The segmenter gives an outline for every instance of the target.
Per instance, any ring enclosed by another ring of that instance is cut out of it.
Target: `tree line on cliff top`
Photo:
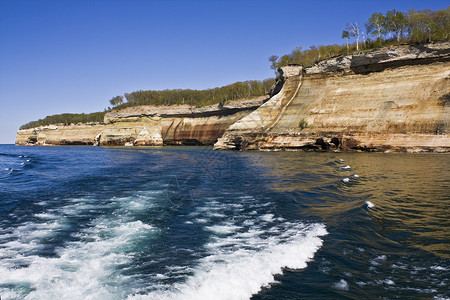
[[[343,45],[328,45],[312,46],[308,49],[304,50],[300,47],[295,48],[291,53],[279,57],[274,55],[268,58],[271,64],[271,68],[277,73],[277,68],[291,64],[297,64],[307,67],[311,66],[320,61],[333,57],[372,50],[380,47],[403,44],[416,44],[447,41],[450,41],[450,6],[445,9],[435,11],[431,10],[416,10],[412,9],[407,12],[403,12],[392,10],[385,13],[373,13],[366,23],[362,26],[357,22],[352,22],[347,24],[342,32],[341,36],[347,43]],[[354,43],[348,42],[354,39]]]
[[[220,104],[224,105],[229,101],[249,98],[266,95],[275,82],[274,78],[270,78],[261,81],[255,80],[250,81],[238,82],[228,85],[211,89],[199,90],[186,89],[148,90],[141,90],[130,93],[126,93],[124,97],[120,96],[115,97],[110,100],[110,104],[116,109],[121,109],[129,106],[148,105],[181,105],[186,104],[199,107],[209,105]]]
[[[58,114],[50,116],[45,117],[44,119],[40,119],[36,121],[32,121],[25,124],[20,127],[20,129],[26,129],[49,125],[52,124],[63,124],[67,125],[69,124],[86,123],[99,122],[103,122],[104,116],[107,111],[106,110],[102,112],[96,112],[87,114],[81,113],[82,114],[72,113],[68,113]]]
[[[224,105],[229,101],[266,95],[275,82],[275,78],[270,78],[262,81],[254,80],[250,81],[238,82],[228,85],[211,89],[199,90],[185,89],[159,90],[140,90],[120,96],[113,97],[110,102],[114,110],[122,109],[129,106],[150,105],[160,106],[161,105],[179,105],[186,104],[198,107],[219,104]],[[96,122],[102,122],[105,114],[105,113],[113,109],[109,107],[105,111],[88,114],[72,114],[68,113],[53,115],[37,121],[32,121],[20,127],[20,129],[25,129],[55,124],[70,124]]]
[[[320,61],[338,56],[367,51],[386,46],[402,44],[411,44],[446,41],[450,41],[450,6],[445,9],[436,11],[430,10],[411,10],[404,12],[393,10],[384,13],[374,13],[362,27],[358,22],[347,23],[341,36],[347,42],[342,45],[326,45],[312,46],[308,49],[304,50],[300,47],[295,48],[291,53],[279,57],[274,55],[268,58],[276,75],[279,67],[291,64],[299,64],[305,67],[311,66]],[[104,111],[88,114],[58,114],[25,124],[19,129],[24,129],[55,124],[64,124],[98,122],[102,122],[105,114],[112,109],[116,110],[131,106],[148,105],[175,105],[186,104],[198,107],[217,104],[224,104],[228,101],[265,95],[276,80],[272,78],[261,81],[250,81],[238,82],[225,86],[202,90],[183,89],[161,90],[141,90],[114,97],[109,102],[113,108],[109,107]],[[349,42],[354,39],[354,43]]]

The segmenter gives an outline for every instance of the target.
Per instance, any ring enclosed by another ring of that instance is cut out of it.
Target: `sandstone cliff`
[[[103,123],[60,125],[52,125],[18,131],[16,138],[16,145],[91,145],[114,146],[132,145],[139,146],[186,145],[213,145],[229,126],[260,106],[268,98],[263,96],[247,100],[234,101],[224,105],[216,105],[197,108],[189,106],[137,106],[107,113]]]
[[[87,124],[61,125],[52,125],[28,129],[18,130],[15,143],[17,145],[37,145],[41,146],[46,145],[93,145],[95,142],[95,137],[101,133],[104,128],[104,124],[100,123],[91,123]]]
[[[265,97],[242,101],[236,101],[224,106],[193,107],[187,106],[154,107],[150,106],[131,107],[106,114],[103,123],[67,125],[54,125],[17,131],[16,145],[134,145],[138,146],[183,145],[214,145],[215,149],[295,150],[398,151],[427,151],[450,152],[450,43],[419,46],[403,46],[383,49],[362,54],[345,56],[324,61],[305,69],[300,66],[286,66],[281,71],[282,75],[269,100]]]
[[[301,66],[288,66],[281,69],[282,90],[256,110],[229,127],[222,138],[215,144],[214,149],[242,149],[272,150],[283,149],[369,151],[430,151],[445,152],[450,151],[450,43],[420,46],[402,46],[389,49],[383,49],[364,54],[341,57],[322,62],[304,70]]]

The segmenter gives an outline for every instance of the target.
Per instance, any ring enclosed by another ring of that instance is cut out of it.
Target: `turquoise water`
[[[450,265],[450,156],[429,154],[325,153],[281,152],[220,152],[200,147],[126,148],[72,147],[18,147],[2,144],[0,152],[0,299],[350,299],[378,298],[389,299],[450,299]]]

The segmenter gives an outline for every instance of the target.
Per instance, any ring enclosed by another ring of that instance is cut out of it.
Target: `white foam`
[[[352,168],[348,165],[340,167],[340,169],[348,170]]]
[[[365,201],[366,205],[367,203],[368,208],[372,208],[376,206],[371,202],[369,201]]]
[[[3,289],[1,294],[5,300],[7,295],[11,295],[11,299],[124,299],[129,292],[131,277],[124,276],[117,271],[118,267],[129,262],[133,254],[130,250],[134,241],[142,238],[151,236],[158,232],[154,227],[139,220],[133,220],[128,213],[129,209],[133,207],[133,201],[124,201],[117,199],[111,203],[91,205],[91,199],[75,199],[67,205],[57,210],[36,214],[38,222],[28,222],[18,227],[10,234],[2,234],[3,239],[8,236],[15,238],[7,243],[2,243],[0,274],[0,285],[12,285],[22,287],[16,291]],[[51,258],[35,255],[36,251],[44,246],[40,239],[51,237],[68,228],[68,214],[81,215],[87,210],[101,209],[107,207],[116,207],[115,215],[109,214],[92,220],[90,226],[74,235],[80,240],[64,244],[55,250],[55,255]]]
[[[8,268],[0,267],[0,284],[11,284],[24,283],[29,284],[34,289],[25,299],[112,299],[117,298],[115,287],[104,286],[103,281],[115,281],[119,283],[124,279],[114,274],[114,267],[127,262],[130,257],[120,249],[124,248],[134,238],[138,235],[145,234],[152,230],[152,227],[139,221],[134,221],[110,228],[110,238],[105,239],[100,237],[103,229],[101,226],[92,228],[90,233],[84,233],[93,238],[93,242],[75,242],[58,251],[58,257],[52,258],[47,258],[35,256],[29,257],[30,265],[24,268]]]
[[[345,178],[341,180],[343,181],[341,182],[347,183],[351,180],[349,178]]]
[[[361,177],[357,174],[353,174],[355,175],[352,175],[352,177],[357,178]]]
[[[0,253],[0,259],[4,260],[6,257],[6,253],[10,253],[10,251],[14,251],[16,256],[33,253],[31,252],[42,249],[43,246],[40,240],[54,236],[59,232],[68,229],[67,225],[58,220],[50,219],[46,222],[42,223],[37,223],[27,222],[13,230],[9,236],[15,238],[1,245],[6,250],[1,252]],[[6,237],[4,234],[2,237]]]
[[[206,229],[207,229],[214,232],[218,234],[230,234],[235,232],[241,228],[242,227],[231,225],[222,225],[224,226],[219,225],[216,225],[212,226],[207,226]]]
[[[210,217],[217,218],[225,218],[226,216],[226,215],[222,213],[217,213],[212,212],[208,213],[209,218]]]
[[[21,291],[15,291],[7,289],[0,288],[0,296],[4,298],[1,299],[22,299],[26,296],[23,294],[19,292]]]
[[[285,240],[275,235],[268,238],[262,238],[254,235],[246,240],[227,238],[230,242],[240,243],[239,248],[222,248],[226,241],[219,238],[208,244],[212,254],[202,259],[199,264],[193,271],[194,275],[184,283],[177,283],[168,291],[158,291],[143,295],[136,295],[130,299],[248,299],[263,287],[275,282],[274,275],[281,274],[283,268],[300,269],[306,267],[307,263],[322,244],[321,236],[328,234],[323,224],[315,224],[308,226],[301,224],[290,224],[286,223],[284,228],[278,228],[291,236]]]
[[[170,278],[168,276],[161,274],[157,274],[154,276],[158,279],[165,279]]]
[[[263,214],[265,215],[261,215],[260,217],[263,221],[268,222],[273,222],[274,220],[274,214]]]
[[[37,213],[39,214],[34,214],[35,217],[42,219],[57,219],[59,216],[53,214],[47,213]]]
[[[245,226],[250,226],[255,224],[256,223],[252,220],[248,219],[244,221],[243,224]]]
[[[379,265],[380,263],[380,261],[386,261],[387,258],[386,255],[381,255],[371,260],[370,261],[372,265]]]
[[[447,270],[449,269],[441,266],[431,266],[430,268],[434,270],[448,271]]]
[[[347,291],[349,288],[347,281],[343,279],[341,279],[341,280],[333,285],[334,288],[339,290],[343,290]]]
[[[209,222],[209,220],[204,218],[198,218],[194,220],[196,223],[205,224]]]
[[[12,233],[17,239],[2,245],[0,273],[0,285],[19,285],[31,287],[15,298],[24,299],[125,299],[135,285],[134,279],[121,274],[118,268],[129,262],[133,255],[130,245],[136,240],[156,234],[158,230],[148,224],[130,217],[129,211],[152,206],[151,197],[127,197],[101,203],[86,199],[74,199],[62,208],[36,214],[37,222],[24,224]],[[204,223],[215,222],[206,227],[205,233],[210,235],[210,239],[204,248],[207,254],[196,261],[195,268],[181,266],[151,275],[152,279],[162,282],[151,286],[156,290],[146,295],[135,295],[139,299],[247,299],[264,287],[276,282],[274,276],[282,273],[283,268],[300,269],[305,267],[322,244],[321,236],[327,234],[324,224],[314,224],[308,225],[286,222],[283,218],[275,216],[272,203],[253,203],[254,197],[246,198],[245,211],[243,205],[227,204],[216,201],[208,203],[203,210],[199,209],[197,214],[190,214],[193,220],[188,222]],[[64,244],[57,250],[55,257],[49,258],[33,255],[30,251],[43,247],[39,240],[67,229],[71,216],[81,216],[103,208],[114,209],[112,213],[92,220],[89,225],[76,234],[77,241]],[[180,282],[170,285],[163,282],[168,278],[180,278]],[[234,212],[233,217],[222,220],[213,217],[217,214],[230,216]],[[5,261],[2,256],[4,252],[8,256]],[[18,264],[26,267],[17,268]]]
[[[439,296],[435,296],[434,295],[433,300],[450,300],[450,297],[449,297],[438,295]]]

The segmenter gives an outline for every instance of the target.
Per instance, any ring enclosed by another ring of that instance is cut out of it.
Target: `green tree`
[[[442,41],[449,40],[450,36],[450,6],[449,6],[445,9],[439,10],[433,15],[433,19],[436,24],[438,29],[436,33],[436,39]]]
[[[349,49],[349,39],[350,35],[348,31],[347,30],[343,30],[341,37],[341,38],[346,39],[347,52]]]
[[[290,54],[284,55],[276,62],[276,66],[280,67],[293,63],[308,67],[314,64],[318,61],[338,55],[343,55],[350,52],[354,49],[351,43],[349,46],[349,37],[355,37],[356,50],[359,51],[359,38],[362,34],[365,49],[372,49],[384,45],[391,45],[403,41],[418,43],[442,41],[448,41],[450,38],[450,6],[445,9],[434,11],[430,10],[416,11],[411,11],[408,13],[399,12],[394,10],[390,11],[385,15],[381,13],[373,13],[365,25],[366,32],[362,31],[358,23],[350,23],[343,31],[341,37],[346,40],[346,45],[311,46],[309,50],[301,50],[301,46],[294,49]],[[377,42],[370,41],[370,36],[376,37]],[[392,41],[392,32],[395,39]]]
[[[237,82],[226,86],[218,87],[212,89],[200,90],[183,89],[163,90],[162,91],[150,90],[144,91],[140,90],[130,93],[126,93],[125,96],[128,102],[115,107],[115,109],[119,109],[130,106],[145,105],[174,105],[187,104],[199,107],[207,105],[212,105],[220,103],[224,104],[226,101],[261,96],[266,94],[270,88],[276,81],[272,78],[261,81],[253,81]]]
[[[270,67],[275,73],[277,77],[278,75],[278,73],[277,68],[278,70],[277,64],[278,56],[274,55],[273,55],[268,58],[268,59],[271,64]]]
[[[385,33],[385,25],[386,19],[382,13],[375,13],[371,15],[371,16],[368,20],[368,21],[365,25],[367,33],[373,36],[376,36],[379,41],[381,41],[383,36]]]
[[[110,103],[113,107],[117,106],[121,104],[123,104],[124,100],[123,102],[123,96],[117,96],[113,98],[109,101]]]
[[[28,123],[21,126],[20,129],[25,129],[49,125],[54,124],[62,124],[67,125],[72,124],[94,122],[103,122],[104,116],[107,111],[102,112],[96,112],[88,114],[80,113],[82,114],[77,114],[67,113],[48,116],[43,119],[39,119],[38,121],[32,121]]]
[[[390,11],[387,12],[385,18],[386,22],[385,23],[385,27],[386,31],[395,33],[394,34],[398,43],[404,36],[404,32],[407,27],[407,19],[403,13],[398,11],[394,10]]]
[[[438,25],[433,22],[431,17],[431,13],[428,11],[420,11],[410,10],[408,14],[408,23],[409,35],[410,39],[414,42],[423,42],[427,41],[431,42],[432,38],[432,30]]]

